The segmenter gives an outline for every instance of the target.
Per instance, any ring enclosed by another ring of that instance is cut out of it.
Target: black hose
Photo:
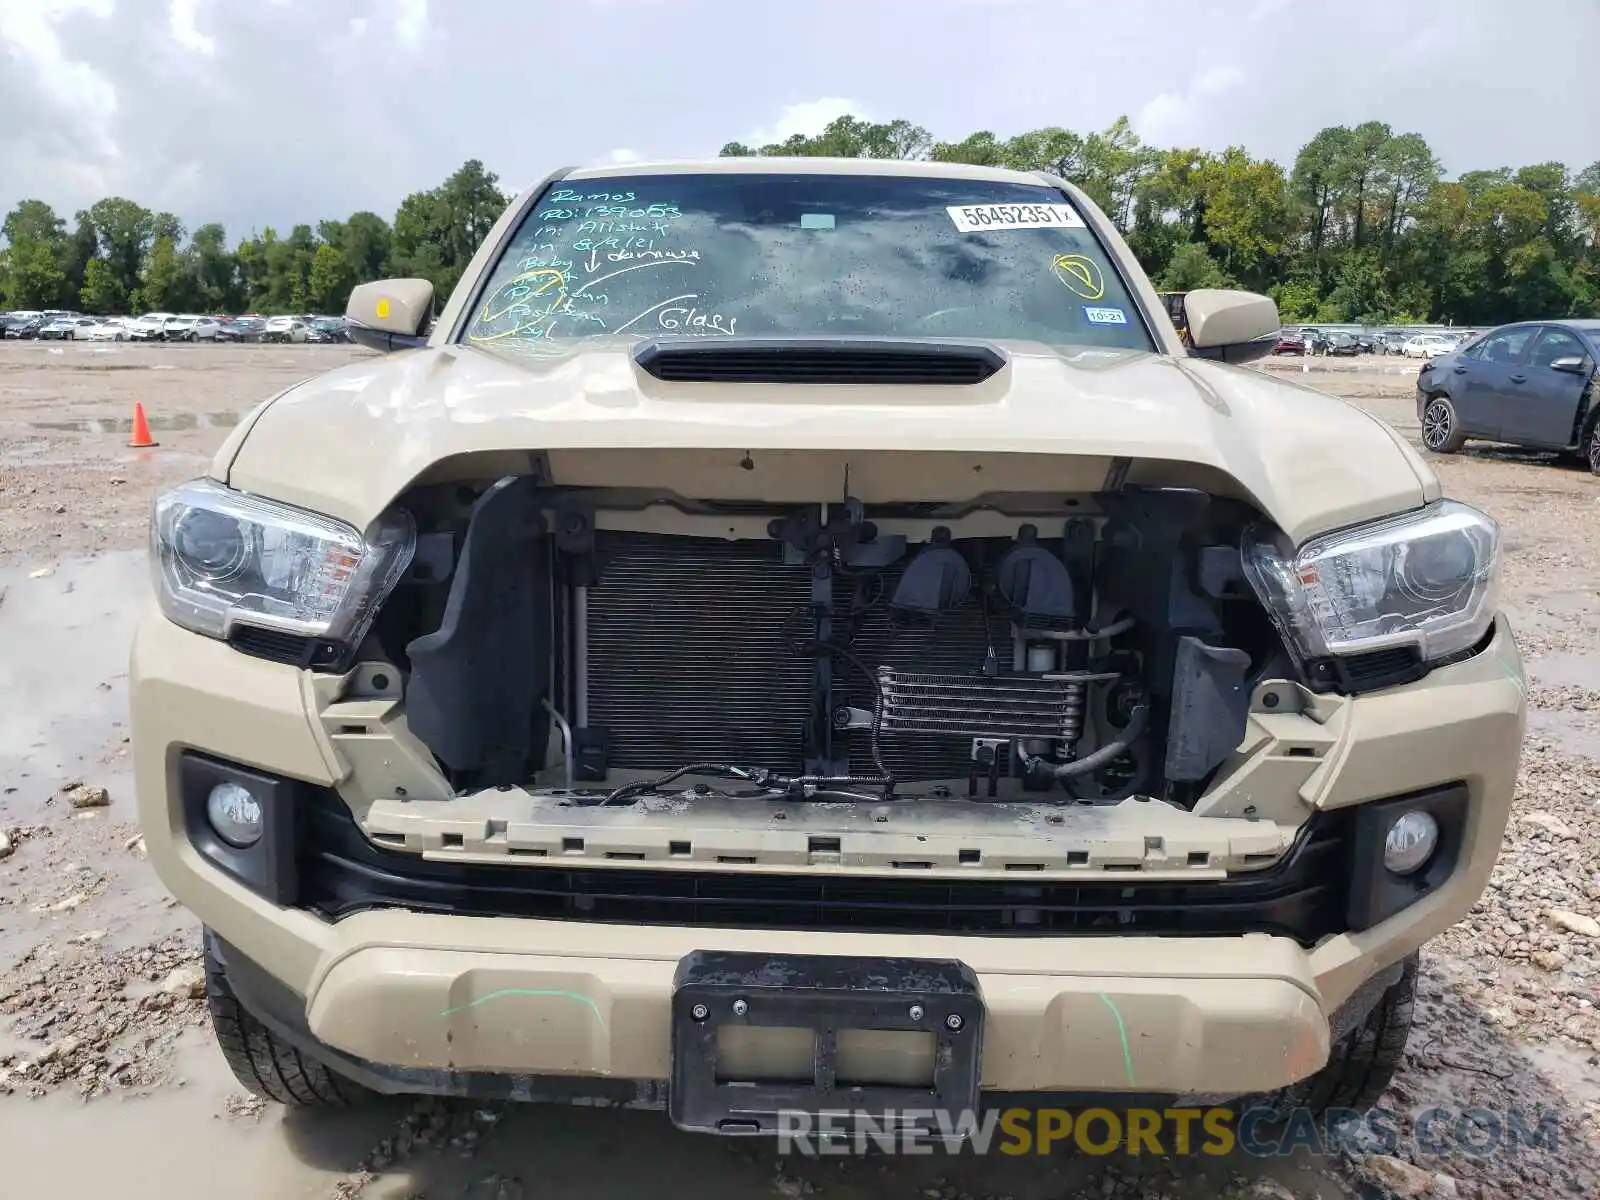
[[[1128,751],[1132,742],[1141,735],[1147,722],[1149,711],[1148,705],[1140,705],[1132,709],[1128,722],[1116,740],[1107,743],[1084,757],[1067,763],[1054,765],[1050,768],[1057,780],[1067,780],[1091,773],[1109,765]],[[1030,764],[1042,760],[1030,758]]]
[[[842,780],[828,780],[825,782],[847,782],[854,786],[879,785],[885,787],[885,799],[893,791],[894,778],[883,760],[879,741],[883,704],[883,688],[877,677],[856,654],[845,646],[831,644],[826,648],[842,657],[859,671],[865,678],[874,695],[873,720],[869,736],[869,749],[879,778],[859,777],[849,777],[848,781]],[[813,783],[824,781],[814,777],[807,777],[796,782]]]

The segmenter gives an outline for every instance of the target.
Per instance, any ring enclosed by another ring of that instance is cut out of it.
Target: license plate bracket
[[[780,1133],[780,1114],[836,1115],[829,1128],[848,1131],[851,1113],[869,1116],[881,1129],[886,1118],[896,1128],[948,1137],[962,1113],[977,1110],[985,1010],[975,973],[957,960],[693,951],[678,963],[672,1000],[672,1057],[668,1109],[672,1122],[683,1130],[733,1135]],[[718,1030],[735,1025],[810,1029],[814,1034],[813,1078],[808,1082],[722,1081],[717,1076]],[[914,1031],[933,1035],[934,1049],[931,1087],[838,1083],[838,1034],[844,1030]]]

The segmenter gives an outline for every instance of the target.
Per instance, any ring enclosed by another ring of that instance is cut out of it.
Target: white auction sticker
[[[1088,322],[1098,324],[1127,324],[1127,319],[1123,309],[1112,307],[1091,307],[1085,306],[1084,311]]]
[[[947,211],[958,230],[962,232],[980,232],[1017,228],[1085,228],[1085,222],[1069,204],[1042,204],[986,204],[948,207]]]

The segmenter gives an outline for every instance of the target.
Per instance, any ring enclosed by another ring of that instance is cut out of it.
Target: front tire
[[[1593,475],[1600,476],[1600,416],[1591,421],[1584,452],[1587,465],[1589,470]]]
[[[205,938],[205,969],[207,1002],[216,1039],[227,1063],[241,1085],[257,1096],[289,1107],[334,1109],[354,1107],[375,1097],[370,1090],[333,1072],[324,1064],[283,1040],[244,1008],[229,985],[224,964],[216,957],[210,935]]]
[[[1438,454],[1455,454],[1465,445],[1466,436],[1461,432],[1459,418],[1451,402],[1445,395],[1430,397],[1424,407],[1420,422],[1423,444],[1430,452]]]
[[[1403,1061],[1405,1048],[1412,1023],[1419,961],[1415,953],[1404,961],[1400,978],[1388,988],[1364,1020],[1332,1046],[1326,1066],[1308,1078],[1263,1098],[1262,1106],[1273,1111],[1281,1119],[1287,1119],[1295,1110],[1308,1109],[1317,1116],[1339,1108],[1365,1113],[1377,1105]]]

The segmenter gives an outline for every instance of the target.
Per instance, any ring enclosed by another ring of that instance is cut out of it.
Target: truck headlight
[[[340,521],[235,491],[205,478],[180,485],[156,499],[151,528],[151,553],[156,590],[163,613],[175,623],[207,636],[226,639],[237,625],[251,625],[355,646],[365,634],[379,606],[411,562],[416,532],[409,514],[397,509],[383,514],[364,534]]]
[[[1484,636],[1495,617],[1499,530],[1494,519],[1460,502],[1441,500],[1421,510],[1315,538],[1294,551],[1267,530],[1247,534],[1243,548],[1246,571],[1253,587],[1298,654],[1307,659],[1413,645],[1425,661],[1434,661],[1471,648]]]

